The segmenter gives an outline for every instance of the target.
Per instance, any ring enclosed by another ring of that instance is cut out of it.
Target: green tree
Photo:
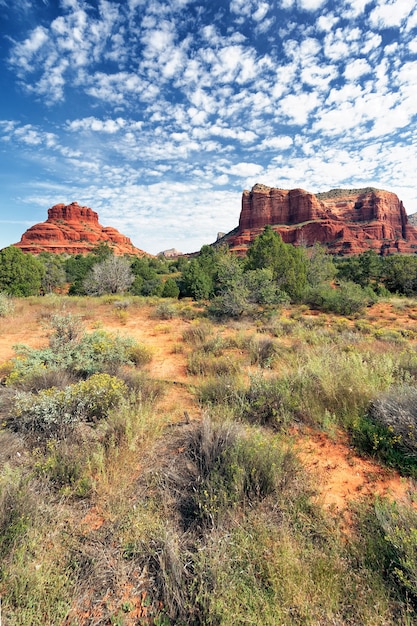
[[[281,236],[277,233],[268,224],[265,228],[262,234],[256,237],[248,251],[245,264],[246,270],[253,270],[266,268],[270,268],[273,273],[273,277],[279,289],[286,292],[294,300],[300,299],[305,289],[307,280],[307,261],[304,249],[283,242]]]
[[[325,282],[331,281],[334,277],[336,272],[336,268],[334,264],[332,255],[328,254],[324,246],[317,242],[311,247],[306,249],[305,251],[307,258],[306,278],[308,285],[313,287]]]
[[[347,281],[351,281],[356,283],[363,287],[370,286],[377,287],[380,281],[383,268],[383,259],[374,250],[368,250],[357,256],[342,259],[337,261],[337,277],[342,280]]]
[[[381,278],[384,285],[391,292],[413,297],[417,292],[417,257],[405,255],[392,255],[383,259]]]
[[[278,304],[289,300],[287,295],[279,290],[276,283],[273,278],[272,270],[269,268],[262,268],[264,269],[249,270],[245,272],[244,276],[245,284],[249,292],[248,296],[248,300],[253,303],[262,304]]]
[[[84,280],[95,263],[99,262],[99,258],[97,255],[89,254],[85,256],[78,254],[69,256],[65,261],[65,267],[67,282],[70,282],[69,295],[80,295],[85,293],[83,285]]]
[[[0,251],[0,290],[15,296],[26,296],[39,294],[41,288],[42,280],[45,270],[42,262],[32,255],[23,253],[20,249],[14,246],[10,246]]]
[[[212,301],[209,308],[210,313],[216,317],[231,317],[236,318],[240,316],[251,308],[249,301],[249,290],[246,283],[242,265],[236,256],[227,251],[223,251],[218,261],[217,272],[216,296]]]
[[[161,292],[161,297],[174,298],[178,298],[180,291],[177,282],[172,278],[168,278],[163,285],[162,294]]]
[[[210,271],[209,274],[206,269],[200,265],[198,259],[192,259],[188,265],[183,271],[182,276],[179,282],[180,292],[181,296],[186,297],[190,297],[196,300],[204,300],[209,298],[212,296],[214,288],[214,281]]]
[[[42,263],[44,267],[44,274],[42,278],[42,289],[43,293],[50,293],[57,289],[63,288],[66,282],[65,260],[62,255],[45,252],[39,254],[38,258]]]
[[[109,245],[108,243],[104,242],[100,242],[100,243],[96,245],[94,249],[92,251],[92,255],[96,257],[97,262],[101,262],[114,255],[114,251],[113,250]]]

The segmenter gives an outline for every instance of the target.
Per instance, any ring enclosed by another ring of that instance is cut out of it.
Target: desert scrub
[[[12,299],[8,294],[1,292],[0,293],[0,318],[5,317],[13,313],[14,309],[14,303]]]
[[[127,395],[127,385],[119,379],[106,374],[95,374],[88,379],[74,384],[62,389],[51,388],[42,390],[37,394],[25,392],[17,392],[14,401],[14,407],[13,416],[10,421],[10,426],[17,431],[34,436],[38,438],[65,437],[79,421],[94,422],[107,417],[112,409],[122,403]]]
[[[237,374],[240,370],[240,364],[234,359],[227,356],[222,356],[216,357],[203,351],[199,350],[190,354],[187,361],[187,373],[191,375],[204,376],[217,376]]]
[[[331,347],[324,346],[299,355],[299,364],[291,378],[291,383],[294,390],[293,398],[302,414],[316,423],[320,424],[325,411],[334,416],[336,422],[340,425],[348,426],[352,420],[366,411],[369,403],[379,392],[384,391],[397,380],[402,380],[403,375],[398,366],[395,356],[387,353],[381,355],[368,351],[359,351],[348,346],[346,350],[336,350]]]
[[[417,617],[416,611],[417,605],[417,516],[415,504],[409,499],[398,503],[387,498],[378,498],[372,503],[361,503],[357,505],[355,513],[356,517],[355,522],[357,529],[357,538],[352,547],[355,556],[360,564],[370,570],[377,577],[384,577],[387,592],[403,611],[405,607],[410,618],[405,624],[415,624]]]
[[[249,340],[247,348],[248,348],[250,363],[253,365],[257,365],[262,368],[269,368],[273,366],[278,357],[279,351],[277,343],[272,338],[252,336]]]
[[[162,302],[154,310],[152,315],[157,319],[166,320],[174,318],[178,315],[177,309],[178,308],[171,303],[167,302]]]
[[[402,472],[417,478],[417,388],[408,386],[393,387],[385,393],[378,396],[371,402],[368,412],[353,422],[351,427],[352,437],[357,446],[376,456],[386,464],[396,468]]]
[[[152,359],[149,350],[131,338],[111,335],[103,330],[97,330],[90,333],[85,333],[79,321],[74,315],[53,315],[52,324],[54,331],[50,337],[48,347],[36,349],[23,345],[15,346],[16,357],[12,361],[13,368],[6,381],[9,386],[31,378],[34,374],[39,375],[46,370],[60,369],[71,373],[80,378],[85,378],[95,373],[103,371],[114,375],[122,365],[142,365]]]
[[[267,425],[277,430],[283,429],[291,423],[295,417],[299,417],[299,408],[297,404],[295,393],[296,390],[291,381],[291,377],[277,378],[266,378],[261,374],[256,374],[250,377],[250,383],[239,406],[241,415],[244,419],[252,423],[263,425]]]
[[[346,282],[340,281],[338,287],[334,288],[329,284],[323,284],[316,287],[312,287],[307,290],[304,297],[307,303],[311,306],[319,310],[326,312],[331,312],[342,315],[351,315],[364,311],[364,309],[377,301],[378,297],[371,288],[363,288],[359,285],[353,282],[348,281]]]
[[[374,338],[380,341],[391,342],[397,344],[407,344],[406,340],[400,331],[394,329],[384,328],[378,328],[373,333]]]
[[[209,376],[196,388],[196,394],[198,399],[202,404],[209,405],[226,405],[239,411],[243,402],[244,396],[244,386],[242,378],[232,373],[220,376],[219,375]]]
[[[201,346],[208,338],[212,332],[210,324],[198,322],[191,325],[186,329],[184,331],[182,336],[184,342],[193,346]]]
[[[235,422],[215,422],[207,414],[201,422],[195,424],[185,432],[179,435],[175,445],[182,451],[166,476],[166,488],[175,496],[184,529],[199,531],[214,527],[228,511],[237,507],[260,501],[282,489],[283,483],[295,469],[295,459],[279,439],[268,436],[260,431],[246,430]]]

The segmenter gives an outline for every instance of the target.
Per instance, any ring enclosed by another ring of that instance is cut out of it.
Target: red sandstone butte
[[[244,254],[255,237],[261,233],[266,225],[271,225],[276,232],[280,233],[284,242],[309,246],[317,242],[325,245],[329,253],[349,255],[358,254],[370,249],[382,254],[417,252],[417,229],[409,223],[403,204],[394,193],[371,188],[359,189],[336,189],[315,195],[302,189],[285,190],[256,184],[251,191],[245,190],[242,196],[242,206],[238,228],[232,231],[222,239],[234,251],[239,254]]]
[[[23,234],[20,243],[13,244],[23,251],[35,254],[42,252],[77,254],[86,254],[90,252],[101,243],[107,244],[116,255],[130,254],[141,255],[147,254],[134,246],[129,238],[123,235],[115,228],[100,226],[98,219],[98,214],[90,208],[79,205],[76,201],[68,205],[58,204],[48,210],[48,217],[46,221],[32,226]]]

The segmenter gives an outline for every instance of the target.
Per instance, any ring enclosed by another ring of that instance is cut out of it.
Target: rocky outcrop
[[[159,257],[163,257],[167,259],[175,259],[179,257],[179,256],[183,256],[183,253],[174,248],[172,248],[160,252],[156,255]]]
[[[101,243],[107,244],[116,255],[130,254],[135,255],[142,255],[147,254],[134,246],[129,238],[123,235],[115,228],[100,226],[98,219],[98,214],[90,208],[84,206],[80,206],[76,201],[68,205],[58,203],[48,210],[48,217],[46,221],[32,226],[23,234],[20,242],[13,245],[18,247],[24,252],[29,252],[35,254],[42,252],[77,254],[86,254],[90,252]]]
[[[417,213],[412,213],[414,214],[408,214],[408,221],[411,226],[417,227]]]
[[[388,254],[396,252],[409,253],[417,253],[417,229],[409,223],[403,204],[394,193],[371,188],[346,190],[336,189],[315,195],[302,189],[285,190],[257,184],[250,191],[244,190],[242,197],[242,206],[238,228],[231,232],[222,239],[233,250],[240,254],[244,254],[253,239],[262,232],[266,225],[271,225],[275,231],[279,232],[286,243],[312,245],[316,242],[323,243],[332,254],[358,254],[366,250],[372,249],[379,253]]]

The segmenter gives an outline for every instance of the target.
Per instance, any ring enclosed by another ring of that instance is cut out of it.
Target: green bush
[[[386,501],[378,501],[375,507],[376,516],[384,533],[384,540],[391,557],[390,568],[390,573],[402,589],[405,596],[410,595],[415,603],[417,600],[417,512],[412,506],[393,503]]]
[[[368,306],[376,302],[378,298],[374,291],[370,288],[361,288],[358,284],[351,282],[340,282],[337,288],[334,288],[328,284],[324,284],[307,289],[304,295],[304,301],[311,306],[323,311],[336,313],[342,315],[350,315],[361,312]]]
[[[195,527],[204,528],[213,527],[229,509],[233,509],[236,505],[259,501],[276,492],[280,487],[284,476],[293,462],[292,456],[282,447],[278,440],[273,440],[258,432],[248,434],[235,423],[222,421],[214,422],[207,415],[201,422],[197,423],[178,439],[178,447],[184,451],[169,475],[168,488],[177,495],[179,511],[185,528]]]
[[[168,278],[163,284],[163,288],[161,293],[161,297],[166,298],[178,298],[180,291],[176,281],[172,278]]]
[[[368,413],[355,421],[352,426],[352,437],[356,444],[364,450],[381,458],[385,463],[417,478],[417,388],[406,386],[392,388],[373,400],[369,407]]]
[[[171,319],[175,317],[177,313],[177,309],[171,304],[166,302],[163,302],[157,306],[154,312],[154,317],[159,319],[166,320]]]
[[[95,422],[108,416],[110,411],[124,400],[127,395],[127,387],[123,381],[107,374],[95,374],[88,379],[69,386],[62,390],[54,388],[41,390],[38,394],[34,394],[26,392],[17,392],[14,402],[13,417],[11,421],[14,428],[20,432],[42,438],[56,437],[60,438],[66,436],[79,421]]]
[[[188,358],[187,367],[187,373],[191,375],[201,376],[214,375],[220,376],[230,374],[237,373],[240,368],[236,360],[223,356],[216,357],[199,350],[191,353]]]
[[[0,290],[15,296],[27,296],[39,294],[41,288],[42,278],[45,272],[44,264],[34,256],[28,253],[24,254],[18,247],[10,246],[0,250]]]
[[[234,408],[240,412],[244,399],[244,387],[240,378],[234,373],[210,376],[197,388],[197,397],[201,403],[211,405],[225,405]]]
[[[398,623],[415,624],[415,616],[414,610],[417,606],[417,514],[414,503],[410,499],[400,502],[396,502],[386,498],[379,498],[370,505],[359,505],[357,512],[357,525],[360,538],[355,545],[359,560],[377,576],[383,575],[388,588],[398,604],[408,605],[410,621]]]
[[[35,374],[40,377],[47,370],[64,370],[80,378],[84,378],[103,371],[114,375],[122,365],[142,365],[152,359],[149,350],[131,338],[112,335],[103,330],[97,330],[91,333],[85,333],[77,317],[70,315],[53,316],[51,323],[54,330],[50,338],[48,348],[35,349],[22,345],[14,346],[17,356],[12,361],[13,368],[6,381],[9,386],[32,378]]]
[[[292,386],[290,378],[267,378],[258,374],[251,377],[249,386],[244,396],[243,413],[244,418],[253,423],[272,426],[275,429],[281,429],[288,425],[292,420],[298,409],[297,400],[294,387]]]
[[[198,346],[204,343],[211,334],[212,330],[208,324],[199,323],[190,325],[183,333],[182,337],[184,342],[190,344],[194,346]]]

